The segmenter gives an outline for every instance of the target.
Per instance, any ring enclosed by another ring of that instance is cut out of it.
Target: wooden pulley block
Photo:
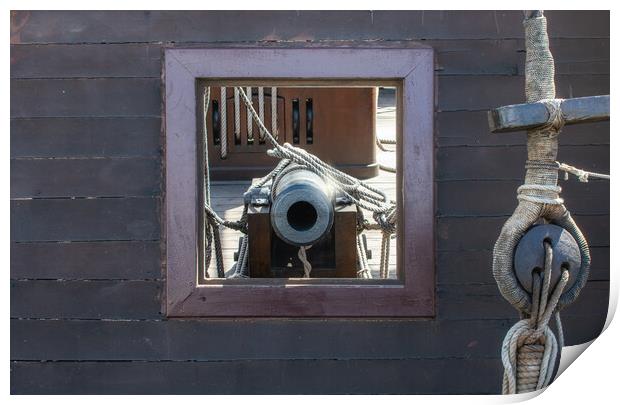
[[[516,247],[514,258],[514,271],[521,285],[527,292],[532,293],[532,275],[535,270],[543,271],[545,264],[545,241],[550,242],[553,252],[551,282],[550,289],[552,290],[558,282],[563,271],[569,270],[569,280],[564,290],[568,291],[575,282],[581,265],[581,257],[579,247],[572,235],[562,227],[551,224],[542,224],[531,227],[523,236]]]

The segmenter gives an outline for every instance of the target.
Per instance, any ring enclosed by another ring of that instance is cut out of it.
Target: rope
[[[298,253],[298,257],[301,262],[302,262],[304,270],[304,278],[310,278],[310,275],[312,270],[312,266],[310,262],[308,261],[306,251],[312,247],[312,245],[307,245],[309,246],[300,246]]]
[[[260,121],[264,123],[264,109],[264,87],[259,87],[258,90],[259,113],[259,117]],[[264,143],[264,133],[261,129],[259,136],[259,141],[260,143]],[[248,113],[248,117],[252,116],[250,115],[252,114]]]
[[[271,87],[271,125],[273,137],[278,140],[278,135],[277,112],[277,87]]]
[[[227,156],[227,87],[221,87],[220,92],[220,125],[221,129],[220,134],[220,157],[224,160]]]
[[[568,180],[568,175],[569,173],[574,175],[578,178],[580,182],[588,182],[590,177],[603,179],[610,180],[610,175],[593,172],[587,171],[562,163],[558,163],[558,169],[565,172],[565,180]]]
[[[248,139],[247,140],[248,144],[250,144],[254,142],[253,135],[253,122],[248,108],[247,111],[247,115],[246,113],[247,119],[247,135]],[[250,100],[251,102],[252,94],[252,87],[247,87],[246,92],[247,90],[247,94],[249,94]]]
[[[493,255],[493,274],[503,297],[525,316],[529,317],[518,322],[509,330],[502,344],[502,360],[504,367],[503,394],[528,392],[542,388],[550,384],[558,351],[558,343],[547,323],[555,311],[558,330],[562,334],[559,310],[574,301],[585,284],[589,273],[590,255],[587,242],[559,196],[561,189],[558,185],[558,171],[567,168],[556,161],[558,149],[558,134],[564,124],[561,108],[562,100],[555,100],[554,61],[549,48],[546,19],[541,12],[535,12],[525,19],[526,67],[526,98],[528,103],[543,102],[549,113],[548,122],[542,126],[528,131],[526,173],[523,185],[517,189],[518,206],[504,225],[495,245]],[[556,224],[567,230],[578,241],[581,257],[581,266],[572,287],[564,292],[570,274],[565,270],[549,299],[549,292],[553,251],[549,244],[545,243],[545,266],[543,274],[533,274],[533,289],[531,297],[521,286],[513,270],[513,258],[517,243],[528,229],[541,219]],[[580,173],[583,179],[588,177]],[[563,336],[559,341],[563,345]]]
[[[241,141],[240,106],[240,100],[239,95],[241,91],[239,87],[235,87],[234,90],[234,129],[235,143],[239,144]]]
[[[545,241],[545,264],[543,273],[533,272],[533,298],[532,313],[529,318],[520,320],[508,332],[503,342],[501,355],[504,367],[503,388],[503,394],[513,394],[533,391],[547,386],[551,381],[558,354],[563,345],[563,334],[559,312],[555,312],[559,298],[569,279],[569,272],[564,270],[558,283],[549,297],[552,268],[553,252],[551,245]],[[560,345],[548,324],[554,311],[560,340]]]
[[[373,279],[368,265],[367,260],[366,254],[364,250],[363,240],[362,239],[361,234],[358,234],[356,241],[357,258],[358,270],[357,274],[358,278],[367,279]]]
[[[215,253],[217,276],[221,278],[225,276],[223,265],[223,260],[219,227],[216,221],[213,220],[213,217],[205,216],[205,222],[204,237],[205,241],[203,267],[203,278],[209,278],[208,268],[212,257],[213,249]],[[211,92],[208,86],[204,88],[203,97],[203,123],[204,137],[203,141],[204,157],[204,186],[203,197],[205,208],[210,208],[211,200],[209,162],[208,147],[209,143],[208,138],[208,110]]]
[[[519,283],[513,271],[513,255],[518,242],[525,232],[541,218],[567,229],[575,239],[580,247],[582,263],[573,286],[560,297],[559,308],[563,307],[571,303],[577,296],[587,280],[590,258],[587,242],[560,198],[561,188],[557,185],[559,165],[556,160],[558,148],[558,131],[562,124],[560,109],[561,101],[549,101],[555,99],[554,72],[553,58],[550,52],[546,28],[546,18],[542,16],[524,20],[526,43],[526,97],[528,102],[542,101],[550,112],[548,125],[528,131],[527,147],[528,155],[524,184],[517,189],[517,196],[519,203],[513,214],[504,225],[494,248],[493,273],[501,293],[517,310],[527,314],[531,311],[532,299]]]

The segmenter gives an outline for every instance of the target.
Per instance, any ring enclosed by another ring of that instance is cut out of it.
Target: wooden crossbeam
[[[489,125],[492,133],[501,133],[533,129],[547,123],[549,119],[549,113],[545,105],[541,102],[520,104],[499,107],[488,112]],[[566,125],[590,122],[609,120],[610,114],[610,100],[609,95],[604,95],[600,96],[596,96],[566,99],[562,101],[561,106],[562,114]]]

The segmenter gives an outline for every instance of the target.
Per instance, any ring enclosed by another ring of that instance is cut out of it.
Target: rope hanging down
[[[549,119],[547,124],[527,132],[527,147],[528,159],[524,184],[517,189],[518,206],[503,227],[494,248],[493,259],[493,273],[501,293],[522,315],[523,319],[513,326],[508,333],[502,347],[502,359],[505,369],[503,387],[503,394],[527,392],[545,387],[550,383],[556,361],[556,357],[562,346],[561,327],[559,312],[562,308],[574,301],[588,278],[590,255],[587,241],[564,205],[564,201],[560,196],[561,189],[557,183],[559,170],[575,174],[584,182],[590,177],[603,177],[595,173],[585,172],[557,162],[558,134],[564,124],[564,119],[561,113],[561,100],[555,100],[554,61],[549,48],[546,19],[541,12],[535,12],[524,20],[526,49],[526,97],[528,103],[543,101],[549,112]],[[570,233],[577,242],[581,257],[581,264],[574,283],[570,288],[566,289],[569,273],[565,270],[549,299],[552,251],[549,245],[545,244],[545,269],[542,275],[535,276],[532,296],[520,284],[514,272],[513,257],[517,244],[526,231],[541,219],[560,226]],[[554,312],[560,335],[559,345],[547,323]]]
[[[272,87],[272,132],[268,130],[260,116],[253,107],[252,103],[242,87],[234,87],[235,102],[237,97],[243,102],[257,125],[261,134],[274,148],[267,151],[268,155],[281,159],[280,163],[267,175],[251,186],[250,189],[263,186],[271,181],[275,183],[289,165],[301,166],[316,173],[330,186],[341,193],[358,207],[358,230],[357,253],[359,270],[357,275],[361,278],[370,278],[370,273],[360,234],[363,230],[378,229],[383,232],[382,253],[380,274],[387,276],[387,271],[389,264],[389,239],[396,230],[396,202],[389,199],[383,191],[365,182],[355,178],[329,165],[318,158],[302,149],[287,143],[280,145],[274,135],[277,131],[277,117],[274,121],[274,115],[277,110],[276,89]],[[247,204],[244,208],[241,218],[237,221],[227,221],[218,216],[205,199],[205,211],[209,224],[227,227],[244,233],[239,251],[232,278],[248,277],[247,268],[248,257],[247,212]],[[364,219],[359,208],[364,209],[371,212],[376,223],[372,224]],[[305,265],[305,274],[310,274]],[[218,276],[220,273],[220,264],[218,263]],[[235,110],[241,108],[235,103]]]

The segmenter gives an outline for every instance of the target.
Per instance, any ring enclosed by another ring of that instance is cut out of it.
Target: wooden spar
[[[498,133],[511,132],[536,128],[547,123],[549,119],[549,113],[544,103],[540,102],[504,106],[489,111],[488,115],[489,125],[492,133]],[[603,95],[601,96],[596,96],[566,99],[561,102],[561,111],[566,125],[609,120],[610,114],[610,95]]]

